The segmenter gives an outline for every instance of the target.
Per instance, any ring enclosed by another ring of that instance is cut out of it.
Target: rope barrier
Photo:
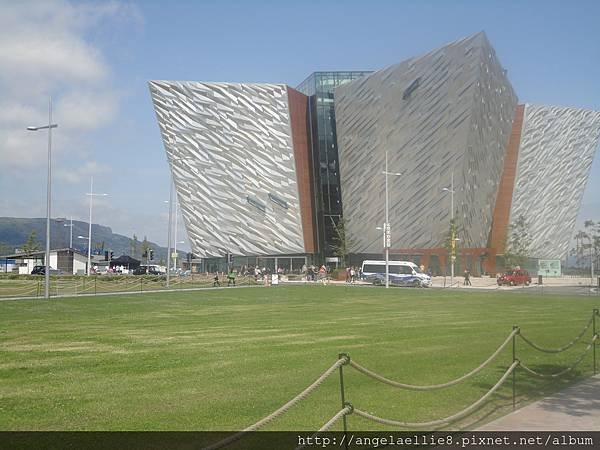
[[[584,335],[587,331],[591,325],[593,321],[593,314],[585,326],[580,334],[573,340],[564,346],[560,348],[556,349],[546,349],[539,346],[521,334],[520,333],[520,337],[528,344],[532,347],[539,351],[546,353],[559,353],[569,349],[575,345]]]
[[[344,416],[352,413],[354,407],[347,405],[341,410],[337,413],[327,422],[315,433],[311,435],[310,440],[312,440],[319,435],[319,434],[329,430],[334,424]],[[305,448],[307,444],[297,446],[294,450],[301,450]]]
[[[364,418],[384,425],[396,426],[406,428],[420,428],[424,429],[437,427],[451,423],[467,415],[481,405],[486,400],[505,382],[508,377],[515,369],[519,365],[519,361],[515,361],[507,370],[499,380],[485,395],[475,402],[457,413],[448,417],[442,419],[426,422],[418,423],[402,422],[378,417],[358,409],[354,408],[354,413]]]
[[[331,367],[324,372],[310,385],[299,394],[275,411],[254,424],[247,427],[243,430],[217,443],[205,448],[204,450],[211,450],[221,448],[243,437],[246,432],[256,431],[257,430],[285,413],[299,402],[303,400],[322,384],[326,379],[342,365],[347,364],[349,359],[348,357],[342,357],[335,362]]]
[[[395,387],[403,389],[422,391],[440,389],[455,385],[467,379],[476,374],[488,366],[509,343],[514,336],[520,332],[518,328],[512,331],[505,340],[492,355],[479,366],[468,373],[458,378],[445,383],[432,385],[412,385],[398,382],[384,377],[360,365],[352,360],[348,364],[360,372],[385,384]]]
[[[521,364],[521,367],[526,371],[538,377],[543,378],[556,378],[561,376],[577,367],[583,360],[586,355],[593,346],[599,335],[595,335],[590,343],[583,352],[576,360],[574,364],[567,368],[557,373],[553,374],[543,374],[536,371],[530,368],[525,365]]]

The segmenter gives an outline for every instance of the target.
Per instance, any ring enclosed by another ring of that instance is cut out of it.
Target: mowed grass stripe
[[[560,347],[580,332],[598,303],[597,299],[528,296],[524,294],[403,289],[371,289],[331,286],[295,286],[283,287],[167,293],[106,297],[0,302],[0,428],[4,430],[238,430],[262,418],[300,392],[335,361],[339,352],[347,351],[359,363],[387,377],[412,384],[435,384],[459,377],[486,359],[510,333],[513,324],[520,325],[529,338],[546,347]],[[511,352],[508,348],[490,368],[463,384],[442,391],[409,393],[380,384],[349,368],[345,370],[347,399],[362,409],[383,417],[409,421],[425,421],[450,415],[481,397],[496,381],[511,362]],[[318,428],[340,408],[339,380],[336,373],[308,399],[267,428],[271,430]],[[518,340],[518,356],[531,367],[553,373],[570,364],[589,341],[588,336],[571,350],[558,355],[539,354]],[[590,358],[563,382],[532,379],[519,372],[517,389],[520,401],[530,401],[592,372]],[[508,385],[480,412],[469,420],[486,419],[510,410],[511,390]],[[350,419],[355,429],[381,429],[378,425],[354,417]]]

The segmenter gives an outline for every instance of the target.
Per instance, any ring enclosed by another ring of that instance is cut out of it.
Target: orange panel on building
[[[308,122],[307,118],[308,110],[308,97],[292,88],[287,87],[294,154],[299,196],[301,217],[306,253],[312,253],[316,252],[316,240],[314,230],[314,217],[313,213],[314,209],[313,205],[314,201],[311,166],[311,160],[310,149],[308,139]]]
[[[488,246],[489,246],[494,254],[503,254],[505,250],[506,241],[509,224],[512,199],[515,180],[517,173],[517,166],[519,149],[524,115],[525,105],[518,105],[515,113],[511,135],[507,146],[502,177],[499,187],[493,217]]]

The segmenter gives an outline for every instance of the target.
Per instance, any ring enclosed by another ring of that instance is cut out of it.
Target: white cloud
[[[100,164],[95,161],[88,161],[80,167],[76,169],[63,168],[59,168],[54,171],[53,178],[59,181],[71,184],[77,184],[85,182],[89,182],[91,176],[102,175],[110,173],[110,169],[107,165]]]
[[[80,143],[84,134],[108,124],[118,115],[119,93],[112,85],[111,69],[100,48],[92,43],[90,36],[118,23],[137,24],[142,22],[141,15],[134,5],[115,1],[78,4],[60,0],[26,0],[22,1],[0,0],[0,93],[0,163],[3,169],[18,171],[30,170],[44,165],[46,148],[44,144],[46,133],[29,133],[24,129],[30,125],[42,125],[48,121],[48,99],[51,94],[54,100],[53,121],[60,125],[55,135],[59,144],[57,155],[63,158],[81,154]]]

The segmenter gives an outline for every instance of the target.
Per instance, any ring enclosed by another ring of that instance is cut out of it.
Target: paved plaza
[[[596,375],[559,393],[538,401],[492,422],[479,429],[483,431],[559,431],[563,430],[576,431],[595,431],[600,430],[600,375]]]

